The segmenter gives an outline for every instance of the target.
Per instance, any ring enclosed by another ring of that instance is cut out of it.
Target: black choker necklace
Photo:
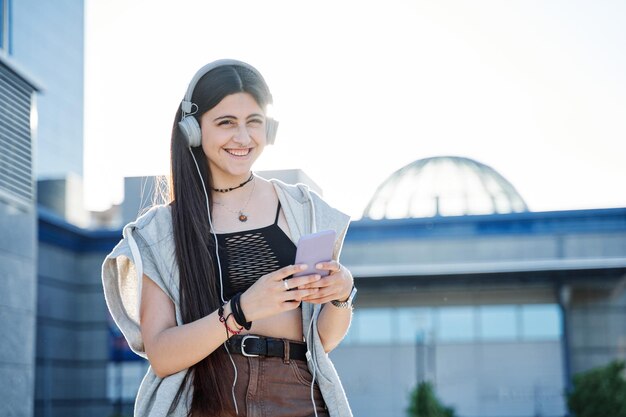
[[[237,189],[242,187],[251,181],[254,177],[254,175],[252,171],[251,174],[249,178],[248,179],[237,186],[229,188],[220,189],[212,188],[213,191],[224,193]]]

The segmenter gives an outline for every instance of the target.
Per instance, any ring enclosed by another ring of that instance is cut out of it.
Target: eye
[[[250,124],[257,125],[261,125],[263,122],[263,120],[258,118],[253,118],[255,119],[251,119],[247,122]]]
[[[228,119],[224,120],[223,120],[218,123],[218,126],[231,126],[235,124],[236,123],[232,120]]]

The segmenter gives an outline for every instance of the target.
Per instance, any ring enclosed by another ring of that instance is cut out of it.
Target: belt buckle
[[[241,343],[241,354],[247,357],[257,357],[260,355],[256,354],[252,354],[245,352],[245,341],[250,338],[254,338],[259,339],[261,338],[259,336],[251,335],[246,335],[242,338]]]

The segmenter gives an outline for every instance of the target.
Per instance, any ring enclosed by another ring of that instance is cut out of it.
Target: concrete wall
[[[36,234],[37,226],[34,210],[23,211],[5,203],[0,200],[0,328],[2,335],[0,339],[0,416],[31,417],[33,413],[35,369],[36,284],[35,266],[36,262]]]
[[[30,122],[33,105],[33,93],[36,89],[14,63],[0,54],[0,335],[0,416],[31,417],[33,413],[33,403],[35,367],[36,275],[35,269],[37,253],[36,239],[37,221],[34,201],[35,187],[33,179],[32,155],[36,133],[31,127]]]
[[[561,343],[549,342],[475,343],[441,344],[432,347],[429,351],[432,359],[428,361],[428,379],[434,383],[438,396],[445,405],[454,407],[458,416],[467,417],[546,416],[563,416],[564,412]],[[341,377],[355,416],[366,417],[400,417],[405,415],[410,391],[414,388],[418,379],[419,370],[416,366],[419,346],[398,345],[394,346],[341,346],[331,353],[331,357]]]
[[[594,367],[602,366],[614,359],[626,360],[626,296],[623,285],[626,281],[626,274],[620,285],[609,290],[605,290],[580,286],[573,289],[572,300],[567,310],[569,319],[571,361],[572,373],[576,373],[588,370]],[[601,281],[602,277],[597,277],[597,281]]]
[[[121,208],[121,218],[120,227],[134,220],[139,216],[147,211],[149,207],[155,204],[163,204],[165,200],[156,199],[155,192],[158,189],[166,197],[167,185],[162,178],[159,183],[156,176],[146,176],[142,177],[124,177],[124,199]]]
[[[43,206],[54,212],[66,220],[70,223],[80,227],[85,228],[90,224],[89,212],[85,210],[83,202],[83,184],[82,177],[70,172],[62,178],[38,180],[37,185],[37,199],[38,205]]]

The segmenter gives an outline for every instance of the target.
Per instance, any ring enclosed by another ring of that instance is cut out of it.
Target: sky
[[[420,158],[449,155],[469,157],[493,168],[512,183],[532,211],[626,207],[626,8],[626,1],[515,0],[434,1],[240,1],[86,0],[85,47],[85,195],[87,209],[103,210],[123,199],[123,177],[169,173],[169,141],[175,112],[195,71],[205,64],[219,58],[241,59],[261,70],[274,96],[274,117],[281,122],[275,146],[267,147],[253,168],[259,170],[300,168],[322,188],[326,201],[357,219],[378,187],[391,173]]]

